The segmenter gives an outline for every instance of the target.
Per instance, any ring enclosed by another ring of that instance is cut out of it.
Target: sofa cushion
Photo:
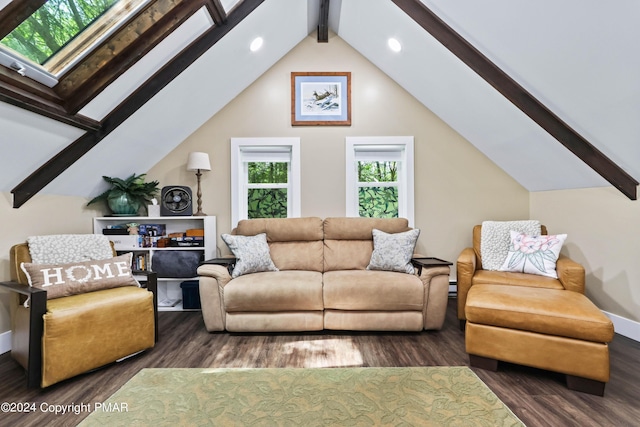
[[[349,310],[370,310],[393,311],[413,310],[421,311],[423,307],[424,294],[422,282],[417,276],[394,272],[382,271],[352,271],[333,271],[324,273],[324,303],[325,309]]]
[[[26,276],[30,286],[46,290],[48,299],[52,299],[112,288],[127,286],[140,286],[132,274],[131,267],[132,253],[127,253],[114,258],[71,263],[67,264],[47,264],[21,263],[21,268]]]
[[[322,273],[311,271],[279,271],[277,272],[265,272],[242,276],[231,280],[224,288],[224,307],[227,312],[265,312],[319,310],[323,310],[322,279]]]
[[[248,236],[243,235],[237,236],[226,234],[221,235],[222,240],[224,241],[237,259],[235,266],[232,273],[232,277],[236,278],[242,275],[253,273],[278,270],[274,264],[270,256],[270,252],[265,233]]]
[[[365,268],[368,270],[377,270],[392,271],[410,274],[414,274],[414,268],[411,261],[416,243],[420,233],[420,229],[415,229],[404,232],[390,234],[376,229],[372,229],[374,248],[369,265]]]
[[[553,235],[537,235],[533,236],[511,230],[510,235],[511,241],[507,257],[504,262],[499,271],[518,272],[540,275],[554,278],[558,278],[556,270],[556,262],[563,244],[567,237],[567,234]]]
[[[255,235],[261,233],[266,233],[268,242],[316,241],[323,239],[323,226],[322,219],[315,217],[306,217],[304,218],[270,218],[243,220],[239,221],[236,230],[236,235]]]
[[[477,270],[471,280],[473,285],[484,284],[500,284],[522,286],[542,288],[553,289],[565,289],[559,280],[548,277],[523,273],[506,272],[482,270]]]
[[[303,270],[323,272],[323,223],[320,218],[309,217],[307,218],[275,218],[242,220],[238,224],[234,234],[241,235],[253,235],[265,232],[270,247],[271,257],[276,267],[281,270]]]
[[[328,218],[324,220],[324,271],[353,270],[364,270],[370,262],[373,249],[373,228],[377,229],[387,233],[398,233],[411,230],[406,219],[402,218],[346,218]]]

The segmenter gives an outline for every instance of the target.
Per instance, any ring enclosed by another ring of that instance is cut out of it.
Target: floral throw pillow
[[[374,248],[367,270],[382,270],[413,274],[415,270],[411,263],[411,259],[413,255],[415,246],[420,233],[420,229],[415,229],[399,233],[390,234],[377,229],[372,229]]]
[[[567,237],[567,234],[533,236],[515,231],[510,231],[511,241],[508,254],[500,270],[501,271],[528,273],[557,278],[556,263],[563,244]]]
[[[245,274],[269,271],[278,271],[278,269],[274,264],[270,256],[270,252],[265,232],[254,236],[246,236],[223,234],[221,236],[224,241],[237,259],[234,269],[232,273],[232,279]]]

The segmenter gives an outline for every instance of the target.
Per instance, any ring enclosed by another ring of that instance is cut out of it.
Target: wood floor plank
[[[0,413],[0,426],[74,426],[87,416],[88,412],[59,415],[40,411],[48,405],[94,404],[105,400],[142,369],[147,367],[184,368],[320,367],[455,366],[469,365],[464,346],[464,335],[459,329],[456,314],[456,301],[452,298],[449,302],[445,324],[442,330],[417,333],[376,333],[323,331],[310,333],[251,334],[207,333],[200,312],[163,312],[159,313],[160,339],[155,348],[127,360],[66,381],[43,390],[27,389],[23,370],[7,353],[0,356],[0,402],[34,402],[38,410],[32,413]],[[497,372],[472,369],[528,427],[549,426],[637,426],[640,418],[640,344],[617,334],[611,345],[611,379],[606,388],[604,398],[566,389],[564,375],[501,362]]]

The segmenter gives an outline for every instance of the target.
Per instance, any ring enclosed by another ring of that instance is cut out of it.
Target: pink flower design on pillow
[[[508,271],[535,274],[539,274],[551,277],[557,278],[555,266],[561,248],[566,238],[566,234],[562,235],[545,235],[533,236],[511,231],[511,246],[507,257],[500,271]]]

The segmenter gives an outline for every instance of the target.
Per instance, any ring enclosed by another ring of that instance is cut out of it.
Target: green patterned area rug
[[[525,426],[468,367],[412,367],[408,368],[330,368],[308,369],[297,368],[241,369],[143,369],[103,404],[108,411],[93,412],[79,425],[84,426],[371,426]]]

